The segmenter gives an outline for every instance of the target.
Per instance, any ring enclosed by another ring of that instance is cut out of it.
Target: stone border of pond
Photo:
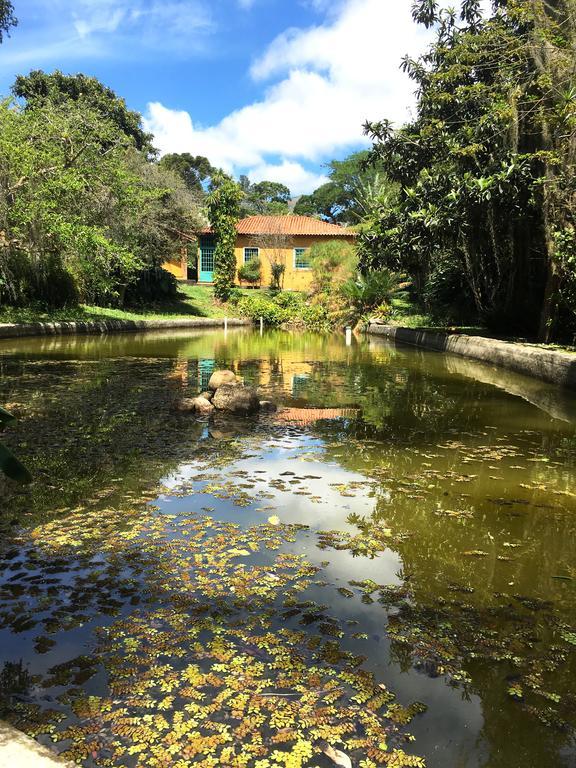
[[[181,319],[155,320],[122,320],[110,319],[94,321],[52,322],[43,322],[20,324],[0,323],[0,339],[41,336],[104,334],[155,330],[193,328],[225,328],[225,318],[197,318],[191,319],[183,318]],[[226,318],[226,327],[233,327],[252,326],[254,322],[250,319]]]
[[[375,324],[371,324],[366,331],[370,335],[385,337],[398,343],[466,357],[514,371],[553,384],[576,391],[576,354],[543,348],[517,342],[455,333],[453,334],[423,329],[415,329]]]
[[[0,721],[0,767],[7,768],[11,765],[15,768],[74,768],[74,763],[65,762],[47,748],[43,746],[30,737],[8,724]]]

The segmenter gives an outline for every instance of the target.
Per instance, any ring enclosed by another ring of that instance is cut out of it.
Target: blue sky
[[[361,131],[364,120],[387,117],[399,123],[406,118],[412,103],[412,84],[398,69],[403,53],[417,54],[425,45],[425,35],[410,22],[410,0],[75,0],[13,0],[19,25],[0,48],[0,93],[7,94],[16,75],[34,69],[84,72],[99,78],[127,100],[128,106],[141,112],[161,151],[187,151],[208,156],[211,162],[237,175],[247,173],[254,182],[264,178],[285,182],[295,194],[310,192],[324,180],[325,163],[367,145]]]

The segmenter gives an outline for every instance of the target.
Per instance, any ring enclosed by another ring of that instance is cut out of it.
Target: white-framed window
[[[305,248],[294,248],[294,268],[298,270],[299,269],[310,269],[311,265],[309,257],[309,250]]]
[[[244,264],[248,263],[254,259],[259,259],[259,247],[244,247]]]

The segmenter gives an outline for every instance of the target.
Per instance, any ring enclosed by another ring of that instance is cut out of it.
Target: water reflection
[[[26,674],[49,676],[42,696],[59,694],[63,681],[90,692],[107,688],[96,658],[94,631],[151,604],[148,569],[157,567],[156,555],[114,545],[118,533],[142,518],[142,502],[154,502],[146,514],[171,517],[204,512],[223,524],[238,523],[247,530],[275,515],[285,524],[310,526],[282,550],[301,553],[319,570],[320,584],[311,584],[300,599],[327,606],[326,615],[351,629],[341,640],[343,647],[367,657],[364,666],[394,691],[402,704],[423,700],[429,711],[409,727],[417,737],[415,753],[425,755],[430,766],[570,766],[573,762],[572,740],[576,703],[572,688],[575,677],[576,575],[573,397],[545,385],[456,358],[393,347],[380,340],[346,347],[343,339],[232,330],[210,332],[29,340],[0,347],[1,398],[21,419],[6,432],[6,440],[30,466],[37,480],[29,490],[2,484],[4,540],[0,572],[0,662],[11,666],[24,659]],[[200,392],[214,367],[230,367],[287,408],[345,409],[345,418],[291,421],[267,417],[251,421],[206,424],[174,410],[177,399]],[[53,520],[99,514],[102,557],[39,553],[20,523],[43,533]],[[389,545],[358,557],[338,538],[322,550],[320,532],[369,537],[374,530],[390,530]],[[399,588],[394,600],[378,589],[386,585]],[[451,642],[457,652],[447,665],[443,654]],[[73,659],[82,660],[60,673],[56,667]]]

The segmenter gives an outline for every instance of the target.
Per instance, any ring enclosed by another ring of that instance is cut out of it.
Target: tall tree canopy
[[[114,123],[120,131],[132,140],[136,149],[153,154],[152,136],[143,130],[141,114],[128,109],[124,100],[116,95],[113,90],[104,85],[98,79],[82,74],[67,75],[57,70],[50,74],[46,73],[41,70],[35,70],[26,75],[18,75],[12,88],[14,96],[24,101],[24,109],[34,109],[50,104],[57,106],[75,102],[89,110],[95,110],[105,119]]]
[[[291,193],[289,188],[281,183],[264,180],[257,183],[251,183],[247,176],[241,176],[239,181],[240,187],[244,194],[241,205],[243,213],[248,215],[261,214],[275,215],[278,214],[286,214],[290,211],[288,204],[291,198]]]
[[[163,156],[159,162],[160,166],[175,173],[182,178],[188,188],[193,191],[202,192],[205,184],[209,183],[211,179],[217,172],[206,157],[202,156],[194,156],[189,153],[170,153]]]
[[[484,17],[478,0],[463,0],[458,11],[440,9],[436,0],[418,0],[413,5],[414,20],[436,29],[436,42],[421,59],[404,61],[404,67],[418,87],[418,117],[410,124],[396,131],[388,121],[366,125],[374,143],[372,158],[401,189],[398,206],[385,205],[375,212],[362,240],[362,263],[364,270],[384,266],[410,272],[422,297],[466,292],[481,319],[497,328],[535,334],[549,340],[561,316],[576,330],[576,184],[575,179],[576,145],[576,33],[575,0],[494,0],[491,14]]]
[[[14,14],[13,4],[8,0],[0,0],[0,43],[3,43],[4,35],[9,36],[11,28],[16,26],[18,22]]]
[[[364,215],[363,207],[361,201],[366,194],[366,190],[376,184],[380,187],[386,183],[385,177],[381,174],[374,164],[369,165],[368,160],[371,154],[367,151],[361,151],[353,154],[341,161],[335,160],[328,163],[330,181],[320,187],[311,194],[302,196],[298,201],[293,212],[302,215],[316,216],[335,223],[357,224]]]
[[[24,109],[5,100],[0,103],[0,303],[24,305],[37,301],[54,306],[62,306],[80,301],[92,304],[122,304],[125,294],[139,284],[163,286],[167,276],[159,266],[181,248],[181,232],[191,231],[199,222],[197,206],[183,183],[173,174],[160,168],[130,144],[114,119],[106,119],[99,110],[77,101],[55,104],[50,101]]]

